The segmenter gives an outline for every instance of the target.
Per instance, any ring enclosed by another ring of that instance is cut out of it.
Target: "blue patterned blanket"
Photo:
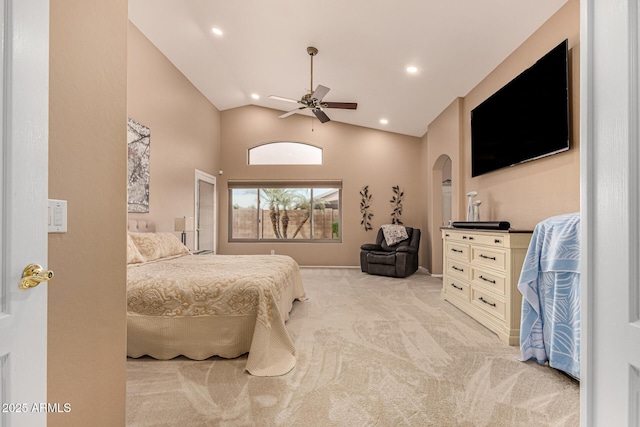
[[[579,379],[580,371],[580,214],[576,213],[557,216],[547,219],[536,226],[526,255],[518,285],[519,290],[523,296],[520,340],[521,360],[534,360],[542,364],[548,362],[550,366],[564,371]]]

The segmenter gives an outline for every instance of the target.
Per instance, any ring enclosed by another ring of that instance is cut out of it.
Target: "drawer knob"
[[[460,291],[464,290],[463,289],[463,288],[456,285],[452,283],[449,285]]]
[[[491,260],[495,261],[496,259],[496,257],[493,257],[482,254],[479,254],[479,257],[482,258]]]
[[[459,249],[452,248],[451,251],[459,253],[463,253],[463,250],[459,250]]]
[[[452,265],[452,269],[456,270],[457,271],[464,272],[464,269],[463,268],[459,268],[454,265],[453,267]]]
[[[491,279],[486,278],[481,275],[480,274],[479,278],[490,283],[495,284],[496,284],[496,281]]]
[[[496,304],[494,303],[492,303],[486,300],[482,297],[479,297],[479,301],[480,301],[484,303],[493,307],[496,307]]]
[[[499,239],[496,239],[495,238],[494,243],[498,244],[501,243],[501,240]]]

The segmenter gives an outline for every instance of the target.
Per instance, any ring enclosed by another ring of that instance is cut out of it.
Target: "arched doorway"
[[[447,155],[443,154],[435,161],[432,171],[432,181],[431,192],[432,196],[431,223],[431,263],[430,270],[432,274],[438,276],[442,274],[442,243],[440,231],[440,227],[447,224],[452,218],[452,163],[451,158]]]

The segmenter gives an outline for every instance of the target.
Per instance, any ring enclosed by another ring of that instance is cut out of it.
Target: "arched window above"
[[[323,152],[321,148],[313,146],[308,144],[296,142],[275,142],[268,143],[254,147],[248,150],[248,157],[249,165],[321,165]]]

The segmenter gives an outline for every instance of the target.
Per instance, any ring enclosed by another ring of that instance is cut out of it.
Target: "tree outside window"
[[[341,237],[340,228],[340,202],[341,188],[297,187],[265,187],[244,189],[230,189],[230,199],[232,224],[230,232],[230,240],[239,240],[320,241],[339,241]],[[260,209],[255,208],[260,205]]]

